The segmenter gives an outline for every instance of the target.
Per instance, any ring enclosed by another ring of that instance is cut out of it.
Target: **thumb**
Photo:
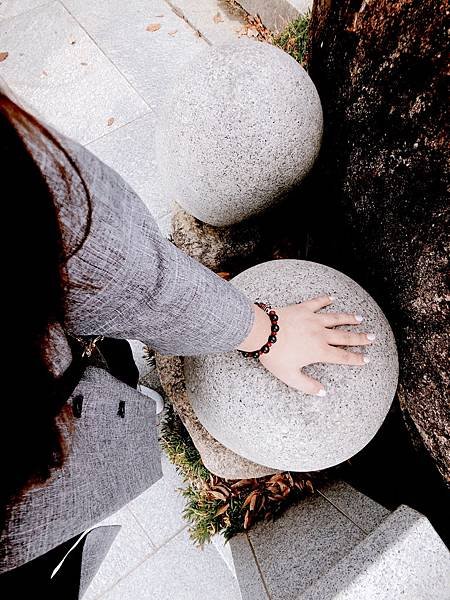
[[[300,370],[297,376],[293,382],[292,386],[306,394],[322,397],[326,396],[326,391],[324,387],[321,383],[309,376],[304,373]]]

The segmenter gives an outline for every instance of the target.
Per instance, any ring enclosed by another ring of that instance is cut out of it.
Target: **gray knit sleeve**
[[[231,284],[182,252],[161,235],[153,217],[139,197],[121,177],[86,149],[66,138],[61,138],[78,165],[90,191],[92,206],[92,223],[90,232],[81,249],[68,261],[69,288],[67,298],[67,328],[79,335],[103,334],[111,337],[139,339],[163,354],[192,355],[228,351],[236,347],[250,333],[254,317],[251,300]],[[84,201],[72,202],[73,206],[67,206],[67,194],[61,194],[61,216],[67,229],[71,231],[86,219]],[[80,185],[73,180],[72,190]],[[80,186],[80,199],[84,195]]]

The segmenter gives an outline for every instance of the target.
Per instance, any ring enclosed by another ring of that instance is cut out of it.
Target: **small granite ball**
[[[319,151],[322,133],[322,112],[320,100],[314,84],[306,72],[293,58],[277,47],[261,42],[239,40],[235,42],[208,48],[206,52],[201,52],[187,65],[166,99],[156,133],[156,151],[159,170],[169,201],[176,201],[188,212],[203,222],[216,226],[230,225],[260,213],[278,201],[288,190],[301,181],[311,168]]]
[[[332,268],[312,262],[288,259],[265,262],[243,272],[231,281],[251,299],[269,303],[276,308],[326,294],[334,296],[334,303],[323,311],[346,312],[363,315],[362,325],[342,327],[347,330],[377,334],[372,346],[351,348],[364,353],[371,361],[365,366],[348,366],[328,364],[309,365],[304,371],[323,383],[327,391],[326,397],[309,396],[286,385],[266,370],[258,360],[246,358],[236,351],[185,358],[185,376],[187,392],[198,419],[214,438],[241,456],[262,465],[283,470],[312,471],[327,468],[345,461],[366,446],[380,428],[394,397],[398,378],[398,359],[393,333],[381,310],[372,298],[353,280]]]

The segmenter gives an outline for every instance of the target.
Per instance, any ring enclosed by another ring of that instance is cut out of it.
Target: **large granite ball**
[[[365,447],[381,426],[395,394],[398,376],[398,362],[394,336],[387,320],[374,300],[355,282],[344,274],[324,265],[301,260],[274,260],[257,265],[240,274],[231,281],[251,299],[269,302],[273,306],[283,306],[326,294],[334,295],[334,304],[325,310],[349,312],[362,315],[364,319],[360,326],[350,326],[343,329],[377,334],[373,345],[361,348],[370,359],[369,364],[362,366],[348,366],[325,364],[311,365],[304,370],[325,385],[328,394],[323,398],[304,394],[286,385],[276,378],[257,361],[246,358],[236,351],[185,358],[185,376],[187,391],[193,408],[203,426],[221,443],[243,457],[262,465],[283,470],[304,471],[320,470],[341,463]]]
[[[230,225],[262,212],[281,198],[286,191],[301,181],[311,168],[319,151],[322,132],[322,108],[316,88],[306,72],[293,58],[280,49],[269,44],[242,40],[220,46],[211,47],[197,55],[186,67],[169,94],[162,110],[156,134],[156,148],[158,164],[168,200],[175,200],[188,212],[203,222],[216,226]]]

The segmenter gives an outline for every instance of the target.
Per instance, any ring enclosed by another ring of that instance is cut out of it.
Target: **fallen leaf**
[[[254,490],[248,495],[242,506],[242,509],[252,502],[253,498],[257,496],[258,494],[258,490]]]
[[[176,30],[169,31],[168,34],[169,35],[174,36],[177,32],[179,30],[174,29]]]
[[[4,61],[9,55],[9,53],[7,52],[0,52],[0,62]]]
[[[48,72],[45,70],[42,71],[42,76],[48,76]]]
[[[225,21],[219,11],[213,18],[214,23],[217,23],[215,24]]]
[[[154,32],[160,29],[161,27],[162,26],[158,23],[151,23],[153,24],[149,24],[146,28],[147,31]]]
[[[210,490],[208,493],[209,493],[209,495],[218,500],[226,501],[227,500],[227,496],[217,491]]]
[[[251,515],[250,511],[247,511],[245,515],[244,522],[244,529],[247,529],[251,524]]]
[[[217,275],[222,278],[226,279],[226,280],[230,278],[231,274],[228,272],[218,272]]]
[[[257,29],[252,27],[247,30],[247,36],[250,37],[256,37],[258,36],[258,32]]]
[[[227,504],[226,504],[219,508],[215,514],[216,517],[224,513],[228,510],[229,506],[228,502]]]
[[[80,64],[84,66],[87,66],[89,64],[86,62],[81,62]]]
[[[69,42],[71,45],[75,45],[76,43],[76,39],[72,37],[70,39],[69,37]]]
[[[112,117],[110,117],[107,121],[107,126],[111,126],[114,122],[115,119]]]

